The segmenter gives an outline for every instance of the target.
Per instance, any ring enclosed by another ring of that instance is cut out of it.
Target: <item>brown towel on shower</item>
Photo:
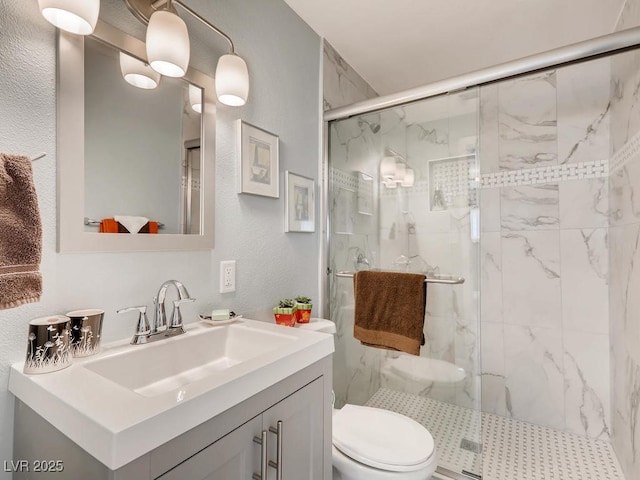
[[[426,298],[426,284],[424,275],[408,273],[372,271],[359,271],[354,276],[355,310],[354,337],[366,345],[382,348],[401,351],[419,356],[420,347],[423,342],[423,333]]]
[[[4,154],[0,153],[0,309],[12,308],[27,303],[39,301],[42,291],[42,281],[39,269],[42,246],[42,229],[36,193],[33,181],[31,161],[29,157]]]

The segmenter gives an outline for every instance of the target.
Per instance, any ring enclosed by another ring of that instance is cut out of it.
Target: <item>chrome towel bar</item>
[[[425,279],[425,283],[448,284],[454,285],[455,284],[463,284],[466,280],[462,277],[450,275],[435,275],[429,276]],[[355,272],[344,271],[340,271],[335,274],[336,277],[345,278],[353,278]]]
[[[88,218],[89,217],[84,217],[84,225],[91,226],[100,226],[101,221]],[[158,228],[160,229],[164,227],[163,223],[158,222]]]

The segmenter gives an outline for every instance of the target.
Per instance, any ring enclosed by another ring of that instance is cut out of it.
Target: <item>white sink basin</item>
[[[74,358],[72,365],[60,371],[37,375],[24,375],[22,362],[12,365],[8,390],[81,447],[111,469],[115,470],[146,453],[327,356],[333,352],[333,337],[326,334],[246,319],[241,319],[226,325],[212,325],[202,322],[185,325],[185,334],[144,345],[130,345],[126,339],[103,347],[101,353],[92,357]]]
[[[243,324],[236,323],[228,325],[219,326],[168,339],[164,339],[141,348],[130,349],[124,352],[85,363],[85,368],[140,395],[151,397],[178,389],[182,387],[218,374],[222,371],[236,367],[249,360],[280,349],[296,341],[297,337],[278,332],[261,330]]]

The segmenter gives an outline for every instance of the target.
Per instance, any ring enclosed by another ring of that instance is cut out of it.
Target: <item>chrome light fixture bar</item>
[[[126,5],[133,14],[142,22],[149,25],[147,33],[147,51],[150,65],[156,70],[163,67],[161,63],[154,64],[151,53],[155,52],[153,58],[158,62],[166,61],[170,67],[176,65],[175,58],[185,58],[176,53],[172,61],[171,56],[176,46],[175,41],[167,39],[166,30],[170,30],[174,27],[156,28],[155,22],[156,14],[163,12],[163,19],[173,24],[177,15],[173,5],[179,6],[186,12],[225,39],[229,45],[229,53],[221,56],[216,67],[215,82],[218,100],[222,103],[232,106],[241,106],[245,104],[248,96],[249,84],[248,69],[245,61],[235,53],[235,48],[233,42],[229,36],[179,0],[125,0]],[[179,69],[175,69],[175,73],[179,73]],[[161,42],[162,46],[156,48]],[[153,36],[148,31],[152,30]],[[179,39],[177,43],[183,43]],[[154,56],[157,51],[158,57]]]

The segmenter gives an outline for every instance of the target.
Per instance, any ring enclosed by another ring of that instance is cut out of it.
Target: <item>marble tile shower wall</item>
[[[443,360],[463,368],[467,373],[463,382],[449,387],[442,384],[394,379],[384,367],[379,375],[383,387],[422,395],[468,408],[480,409],[478,345],[478,245],[470,240],[469,216],[468,167],[466,158],[458,158],[475,151],[477,135],[477,97],[471,92],[423,102],[396,109],[403,122],[405,148],[400,151],[415,172],[415,186],[410,188],[382,189],[380,200],[380,267],[389,269],[398,268],[397,261],[404,256],[411,260],[409,271],[431,271],[465,277],[464,285],[429,285],[427,291],[427,312],[425,322],[425,345],[421,350],[421,356]],[[440,211],[430,208],[435,164],[447,164],[451,171],[448,175],[442,174],[443,183],[439,188],[447,188],[446,182],[457,183],[456,173],[463,172],[462,181],[466,191],[453,193],[446,209]],[[430,115],[438,118],[426,120]]]
[[[378,174],[379,160],[384,147],[394,148],[400,152],[404,151],[404,126],[401,118],[393,111],[380,112],[362,118],[380,125],[380,134],[374,134],[367,124],[359,122],[360,117],[331,123],[329,148],[331,160],[329,202],[331,225],[329,267],[333,273],[342,270],[352,271],[356,269],[355,260],[361,253],[372,266],[378,266],[380,261],[379,226],[379,189]],[[330,282],[330,315],[337,325],[336,346],[334,357],[334,390],[336,394],[336,406],[341,406],[346,402],[363,405],[381,385],[379,373],[388,352],[363,346],[353,338],[354,310],[353,282],[349,279],[333,277]],[[361,172],[373,178],[370,205],[363,205],[357,177]]]
[[[599,439],[609,439],[611,432],[609,373],[608,278],[608,185],[606,174],[610,153],[610,59],[603,59],[480,88],[480,137],[479,146],[484,187],[480,194],[481,230],[482,407],[486,411]],[[546,180],[539,182],[536,175],[518,185],[487,184],[484,180],[497,172],[515,171],[548,172]]]
[[[613,446],[627,479],[640,478],[640,295],[640,202],[638,195],[640,183],[640,52],[636,50],[613,57],[611,66],[612,90],[611,139],[613,158],[619,159],[612,164],[609,180],[610,200],[609,240],[610,244],[610,273],[609,310],[611,345],[611,386],[613,409]],[[640,24],[640,1],[628,0],[621,15],[618,30]]]

